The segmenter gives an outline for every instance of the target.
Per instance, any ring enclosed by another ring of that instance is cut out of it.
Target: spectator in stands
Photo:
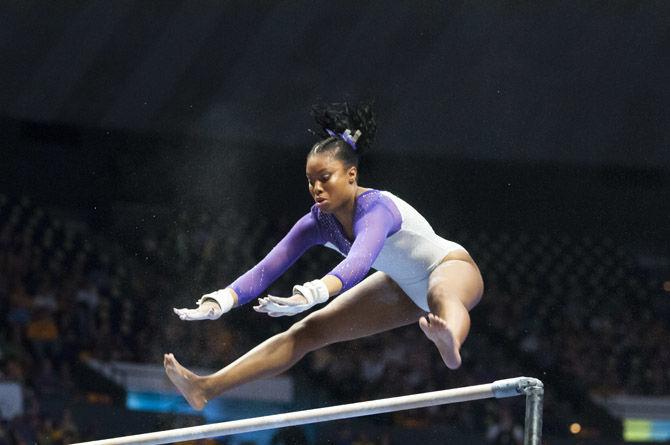
[[[61,393],[63,390],[59,377],[54,368],[53,362],[49,358],[44,358],[41,362],[38,373],[33,383],[37,394],[41,396],[57,394]]]
[[[16,341],[22,337],[24,328],[30,322],[30,310],[32,302],[32,298],[28,293],[22,281],[18,280],[14,284],[10,291],[9,302],[10,310],[6,318],[11,330],[11,337]]]
[[[490,424],[486,433],[487,442],[494,445],[519,445],[523,444],[523,426],[514,420],[510,408],[503,403],[501,403],[498,411],[499,415],[497,422]]]
[[[51,312],[47,309],[43,307],[35,307],[27,327],[26,333],[26,337],[30,344],[37,358],[55,357],[59,349],[59,334],[57,325]]]

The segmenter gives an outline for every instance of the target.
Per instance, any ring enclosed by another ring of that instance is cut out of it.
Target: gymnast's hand
[[[174,312],[178,315],[180,319],[189,321],[206,319],[213,320],[217,319],[224,313],[228,312],[235,304],[235,299],[230,289],[223,289],[204,295],[196,302],[198,308],[192,309],[183,308],[181,309],[173,308]]]
[[[304,311],[312,307],[317,304],[326,302],[330,296],[326,284],[321,280],[315,280],[301,285],[297,285],[293,287],[293,296],[286,298],[277,297],[268,295],[268,298],[259,298],[259,305],[254,307],[255,311],[267,313],[271,316],[275,317],[282,316],[291,316]]]
[[[265,298],[258,298],[259,305],[253,307],[257,312],[266,313],[270,316],[274,317],[285,316],[291,316],[304,311],[313,306],[314,305],[309,304],[305,296],[297,294],[286,298],[269,295]]]

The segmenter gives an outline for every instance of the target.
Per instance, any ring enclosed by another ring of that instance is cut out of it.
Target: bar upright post
[[[524,433],[524,445],[541,445],[543,405],[544,389],[542,382],[538,380],[528,382],[530,384],[522,389],[526,396],[525,422]]]

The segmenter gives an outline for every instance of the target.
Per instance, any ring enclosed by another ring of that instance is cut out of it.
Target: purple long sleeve
[[[257,296],[288,269],[306,250],[317,244],[323,244],[317,222],[312,212],[299,219],[288,233],[266,256],[263,260],[236,280],[229,286],[237,293],[240,305],[245,304]]]
[[[309,248],[317,244],[329,244],[347,257],[328,274],[338,277],[343,285],[341,292],[352,287],[364,278],[382,249],[386,238],[399,230],[402,222],[399,211],[390,199],[384,196],[377,190],[368,190],[357,197],[353,221],[354,242],[348,240],[341,225],[332,214],[323,213],[315,206],[293,226],[289,232],[268,254],[261,262],[237,279],[229,286],[237,293],[240,305],[245,304],[257,296],[282,274]]]
[[[345,238],[345,248],[349,247],[348,252],[344,252],[347,257],[335,267],[329,274],[338,277],[343,285],[340,292],[344,292],[362,280],[368,272],[382,249],[387,237],[399,230],[401,223],[401,217],[396,207],[387,198],[380,196],[380,192],[373,190],[359,196],[353,225],[354,240],[352,244]]]

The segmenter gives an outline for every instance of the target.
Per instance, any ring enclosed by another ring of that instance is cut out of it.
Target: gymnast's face
[[[306,167],[306,174],[310,193],[320,209],[327,213],[332,213],[344,208],[349,201],[355,198],[357,185],[356,181],[357,177],[357,169],[355,166],[347,167],[342,161],[337,159],[330,153],[324,153],[322,154],[313,154],[308,157]]]

